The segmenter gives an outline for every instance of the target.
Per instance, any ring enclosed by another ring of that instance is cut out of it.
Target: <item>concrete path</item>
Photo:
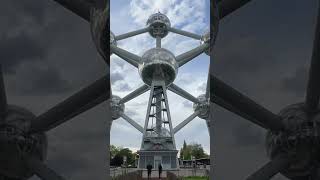
[[[152,171],[151,176],[152,180],[155,178],[158,180],[159,180],[159,175],[158,171]],[[163,178],[160,180],[163,180],[167,178],[167,172],[165,171],[163,171],[161,177]],[[142,175],[143,179],[147,178],[148,176],[147,171],[143,171]]]

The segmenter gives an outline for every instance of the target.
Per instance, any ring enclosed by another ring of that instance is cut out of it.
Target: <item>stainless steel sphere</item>
[[[167,50],[162,48],[154,48],[145,52],[143,56],[142,57],[142,61],[139,66],[139,72],[142,79],[147,85],[151,86],[153,78],[154,79],[155,78],[160,80],[164,80],[167,86],[171,84],[175,79],[177,75],[178,71],[178,65],[176,60],[174,54]]]
[[[110,104],[112,116],[112,120],[115,120],[121,117],[121,114],[124,112],[125,106],[123,103],[120,103],[121,98],[119,96],[113,95],[112,96]]]
[[[152,15],[151,15],[147,21],[146,25],[150,28],[149,32],[151,36],[155,38],[158,37],[164,38],[168,33],[168,28],[172,26],[171,25],[169,18],[165,15],[159,12]]]
[[[9,106],[8,113],[5,119],[0,125],[0,174],[1,174],[9,178],[26,179],[30,178],[34,173],[30,171],[25,162],[26,157],[30,158],[34,158],[43,161],[46,159],[47,151],[47,139],[45,133],[30,134],[28,133],[30,126],[31,120],[35,118],[35,115],[23,108],[15,106]]]
[[[201,95],[196,98],[201,102],[199,103],[194,103],[193,106],[194,111],[198,111],[199,113],[198,117],[202,119],[208,120],[209,118],[210,105],[209,100],[209,99],[205,97],[207,96],[204,94]]]
[[[110,30],[110,45],[114,45],[117,46],[117,42],[115,38],[115,36]],[[110,55],[111,55],[114,53],[110,51]]]
[[[320,143],[319,139],[320,127],[320,115],[314,116],[313,118],[309,118],[304,109],[305,105],[303,103],[291,105],[281,111],[279,114],[282,118],[286,128],[291,131],[278,132],[274,132],[270,131],[267,134],[266,145],[268,156],[272,159],[276,156],[281,153],[287,153],[294,154],[296,159],[285,171],[281,172],[284,175],[289,178],[307,178],[312,172],[314,164],[320,162]]]
[[[110,31],[110,45],[115,45],[116,47],[117,44],[114,33]]]
[[[202,37],[200,43],[201,44],[208,43],[209,45],[210,41],[210,31],[207,31]],[[211,45],[210,48],[204,52],[208,55],[209,57],[211,53]]]

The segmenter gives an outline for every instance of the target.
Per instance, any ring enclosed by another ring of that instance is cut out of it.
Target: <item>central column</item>
[[[155,93],[155,97],[156,101],[155,103],[156,107],[156,132],[158,137],[160,137],[162,132],[162,122],[163,124],[162,117],[162,100],[163,100],[162,96],[163,92],[162,83],[159,82],[162,82],[164,77],[163,76],[163,71],[159,68],[160,69],[156,69],[156,70],[153,74],[153,84],[156,85],[154,89]]]

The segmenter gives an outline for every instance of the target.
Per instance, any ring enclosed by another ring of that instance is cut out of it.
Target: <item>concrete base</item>
[[[146,167],[149,163],[150,164],[153,166],[153,170],[158,170],[158,165],[161,164],[164,171],[165,170],[175,169],[179,168],[178,165],[177,155],[178,151],[176,150],[164,150],[162,151],[138,151],[139,156],[139,160],[138,167],[141,169],[146,169]]]

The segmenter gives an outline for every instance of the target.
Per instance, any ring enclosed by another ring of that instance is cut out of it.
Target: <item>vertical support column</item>
[[[149,122],[149,116],[151,111],[153,96],[154,91],[153,84],[150,90],[149,102],[148,103],[147,111],[145,121],[144,130],[141,146],[141,150],[143,147],[144,140],[147,135],[147,131]]]
[[[157,48],[161,48],[161,37],[157,36],[156,39],[156,46]]]
[[[169,128],[170,134],[172,138],[174,149],[176,149],[176,147],[174,135],[172,124],[170,111],[167,95],[166,89],[167,91],[167,89],[164,82],[162,82],[162,86],[164,99],[166,110],[168,120],[167,118],[167,120],[169,124]]]
[[[155,86],[154,89],[155,87],[155,92],[156,108],[156,131],[158,135],[158,137],[161,136],[162,126],[163,121],[162,118],[162,97],[163,91],[161,86]]]

